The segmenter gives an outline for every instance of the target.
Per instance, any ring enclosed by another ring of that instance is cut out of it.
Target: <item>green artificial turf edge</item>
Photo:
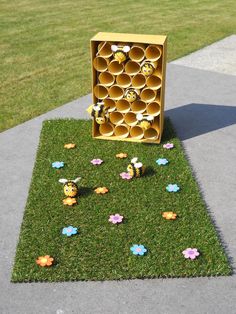
[[[166,120],[162,144],[168,141],[174,142],[175,146],[173,150],[164,150],[162,145],[146,145],[135,143],[96,140],[91,138],[91,121],[59,120],[44,121],[28,198],[20,233],[11,282],[47,281],[102,280],[167,277],[189,277],[230,275],[232,270],[211,219],[180,142],[176,137],[170,121]],[[62,204],[63,195],[62,188],[58,182],[60,177],[72,178],[81,175],[79,204],[71,209]],[[127,182],[119,178],[119,173],[126,170],[128,160],[137,155],[146,166],[148,166],[147,175],[142,178]],[[38,256],[47,254],[55,257],[56,262],[54,266],[46,269],[36,265],[35,260]],[[148,254],[144,257],[137,257],[130,254],[129,247],[135,243],[143,243],[148,249]],[[194,261],[185,260],[181,253],[185,248],[196,246],[202,254]],[[67,239],[61,235],[61,229],[70,224],[80,227],[81,234]],[[124,223],[118,226],[111,226],[107,221],[110,214],[118,212],[126,217]],[[179,218],[173,222],[162,219],[161,212],[171,210],[177,212]],[[180,192],[172,194],[165,191],[165,186],[169,183],[178,183],[181,187]],[[108,187],[111,192],[102,196],[94,194],[93,189],[99,185]],[[51,161],[62,160],[67,163],[61,171],[51,168]],[[158,167],[155,163],[155,159],[165,156],[170,162],[168,166]],[[104,164],[97,167],[91,165],[90,160],[98,157],[104,159]],[[75,142],[78,147],[73,150],[64,150],[63,145],[67,142]],[[127,152],[130,158],[118,160],[114,156],[121,151]],[[124,194],[130,201],[127,209],[127,201],[121,201]],[[153,184],[152,190],[146,189]]]

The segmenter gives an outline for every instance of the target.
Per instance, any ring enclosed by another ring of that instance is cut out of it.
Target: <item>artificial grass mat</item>
[[[170,140],[175,145],[174,149],[168,150],[159,145],[97,140],[91,138],[91,122],[80,120],[51,120],[44,122],[30,189],[17,249],[12,277],[12,282],[43,281],[91,280],[102,280],[140,278],[227,275],[231,274],[231,269],[207,210],[180,143],[173,130],[170,121],[165,121],[165,129],[162,144]],[[57,181],[61,178],[73,179],[78,176],[83,177],[78,184],[80,192],[78,205],[71,207],[61,204],[64,197],[63,186]],[[147,168],[146,176],[129,181],[122,180],[118,174],[125,171],[130,159],[137,156]],[[36,257],[49,254],[55,258],[55,264],[51,267],[40,267],[35,263]],[[197,247],[201,255],[193,261],[184,258],[182,251],[189,247]],[[146,256],[134,256],[129,249],[134,244],[143,244],[148,250]],[[62,236],[61,230],[68,225],[79,227],[79,234],[71,237]],[[121,225],[113,225],[108,221],[110,214],[118,213],[126,217]],[[175,211],[178,216],[176,220],[168,221],[162,217],[162,211]],[[177,183],[181,188],[178,193],[168,193],[165,188],[169,183]],[[93,190],[99,186],[106,186],[110,192],[104,195],[97,195]],[[65,167],[59,170],[52,168],[50,163],[57,161],[65,161]],[[167,158],[170,163],[165,166],[158,166],[155,160],[159,158]],[[89,162],[94,158],[101,158],[105,162],[99,166],[94,166]],[[77,148],[70,150],[64,149],[64,143],[77,143]],[[117,159],[115,155],[121,152],[129,153],[127,159]]]

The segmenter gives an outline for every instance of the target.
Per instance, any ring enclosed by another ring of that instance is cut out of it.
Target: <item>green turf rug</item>
[[[11,281],[18,282],[39,281],[96,280],[108,280],[115,279],[229,275],[231,268],[200,193],[181,145],[175,135],[170,122],[166,121],[162,145],[156,145],[91,139],[91,122],[76,120],[52,120],[44,122],[30,189],[20,234]],[[57,181],[61,178],[73,179],[78,176],[83,177],[79,183],[79,204],[72,206],[63,205],[62,201],[64,198],[63,185]],[[133,157],[137,157],[147,167],[145,176],[130,180],[123,180],[119,174],[126,171],[127,166]],[[50,267],[41,267],[36,264],[36,258],[47,254],[54,258],[54,264]],[[182,252],[187,248],[197,248],[200,254],[195,260],[185,258]],[[135,244],[142,244],[148,250],[144,256],[134,255],[130,249]],[[71,226],[78,228],[78,234],[68,237],[62,234],[63,227]],[[108,222],[110,215],[117,213],[124,217],[123,222],[118,225]],[[177,213],[176,220],[167,220],[161,215],[167,211]],[[177,184],[181,189],[177,192],[167,192],[166,187],[170,184]],[[110,191],[102,196],[93,191],[98,187],[106,187]],[[64,161],[64,168],[54,169],[51,164],[56,161]],[[105,161],[100,165],[94,165],[89,161],[97,157]],[[76,143],[76,149],[64,149],[64,143]],[[128,153],[127,159],[116,159],[116,153]],[[163,144],[169,142],[175,144],[173,149],[163,149]],[[156,160],[165,158],[169,162],[165,165],[157,165]]]

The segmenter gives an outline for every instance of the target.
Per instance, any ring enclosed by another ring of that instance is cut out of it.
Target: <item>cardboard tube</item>
[[[115,110],[116,108],[115,101],[109,98],[107,98],[103,100],[104,104],[107,109],[107,107],[109,108],[108,111],[111,112]]]
[[[127,124],[131,126],[135,126],[136,125],[138,121],[136,117],[136,114],[132,112],[129,112],[125,114],[124,119],[126,123]]]
[[[109,63],[108,68],[109,72],[113,74],[114,75],[118,75],[122,73],[124,69],[124,65],[115,60],[113,60]]]
[[[146,85],[152,89],[155,90],[159,89],[161,86],[161,81],[160,77],[153,75],[152,75],[148,77],[146,81]]]
[[[140,89],[144,87],[146,83],[146,79],[144,75],[140,73],[136,74],[132,79],[132,86],[135,88]]]
[[[130,106],[129,102],[125,99],[121,99],[117,101],[116,105],[117,111],[121,112],[122,113],[126,113],[130,110]]]
[[[130,136],[133,138],[138,139],[142,139],[144,135],[143,129],[139,126],[133,126],[132,128],[131,126],[130,132]]]
[[[129,135],[129,127],[126,125],[123,124],[115,126],[114,133],[117,137],[123,138],[127,138]]]
[[[93,61],[93,65],[96,70],[100,72],[103,72],[107,70],[108,66],[108,60],[100,56],[96,56],[98,57],[95,57]]]
[[[134,102],[131,105],[131,109],[134,113],[138,114],[136,113],[143,113],[146,109],[146,103],[140,100],[138,100]]]
[[[144,138],[147,139],[152,140],[156,140],[158,138],[159,134],[158,130],[156,128],[152,128],[152,127],[144,131]]]
[[[129,87],[131,84],[131,78],[128,74],[124,73],[120,74],[119,74],[116,79],[117,84],[122,87],[125,88]]]
[[[98,54],[103,57],[106,58],[110,58],[108,57],[112,56],[112,52],[110,43],[106,42],[101,42],[98,46]]]
[[[123,89],[117,85],[114,85],[110,87],[108,91],[109,95],[112,99],[118,100],[122,98],[124,93]]]
[[[99,131],[101,135],[106,136],[112,136],[114,132],[114,130],[112,124],[108,123],[104,123],[106,124],[101,124],[99,127]]]
[[[148,60],[153,61],[157,61],[161,56],[161,52],[160,48],[157,48],[159,47],[153,45],[149,45],[146,49],[145,51],[145,55]]]
[[[122,124],[124,120],[123,114],[117,111],[113,111],[115,112],[111,112],[110,115],[110,122],[116,125]]]
[[[140,97],[142,98],[140,99],[146,102],[151,102],[155,100],[156,96],[156,92],[153,90],[149,88],[144,88],[141,93]]]
[[[115,79],[115,78],[111,73],[107,72],[102,72],[101,74],[100,72],[98,79],[99,77],[99,81],[102,85],[106,86],[110,86],[114,83]]]
[[[127,62],[125,66],[125,70],[127,74],[132,75],[133,75],[137,74],[140,70],[140,66],[137,62],[133,61],[131,61],[131,60]]]
[[[129,56],[131,60],[136,62],[140,62],[144,59],[145,55],[145,49],[142,47],[135,44],[134,44],[129,53]]]
[[[107,97],[108,95],[108,91],[106,87],[102,85],[98,84],[94,87],[94,96],[95,94],[96,98],[101,99],[103,99]]]
[[[152,116],[158,116],[160,113],[160,104],[156,101],[152,102],[147,105],[147,113]]]

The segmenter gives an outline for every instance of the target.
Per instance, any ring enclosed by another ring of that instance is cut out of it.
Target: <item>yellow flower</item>
[[[104,194],[108,192],[109,190],[105,187],[99,187],[94,190],[97,194]]]
[[[53,258],[48,255],[44,256],[39,256],[37,260],[36,259],[36,263],[40,266],[44,267],[47,266],[51,266],[54,260],[54,258]]]
[[[65,143],[64,148],[68,149],[72,149],[76,147],[76,144],[72,143],[67,143],[69,144],[66,144]]]
[[[63,199],[63,204],[66,205],[71,206],[77,203],[77,202],[76,198],[68,197],[65,199]]]
[[[120,153],[115,155],[117,156],[115,157],[122,159],[127,158],[127,154],[125,153]]]
[[[175,220],[177,215],[176,213],[172,212],[163,212],[162,215],[162,217],[168,220]]]

